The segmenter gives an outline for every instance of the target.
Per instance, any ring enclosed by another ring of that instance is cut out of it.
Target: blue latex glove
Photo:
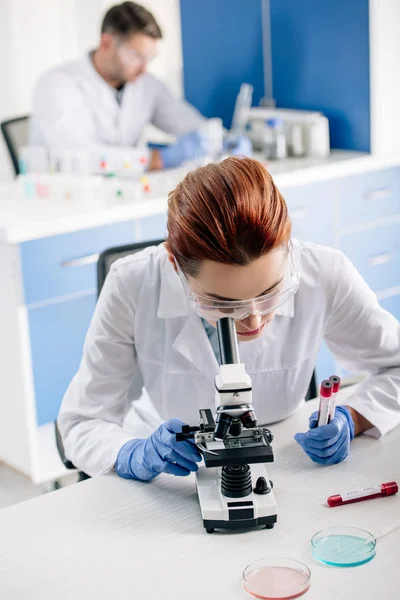
[[[175,143],[164,147],[159,150],[164,167],[167,169],[176,167],[188,160],[192,160],[196,158],[200,158],[205,156],[206,150],[203,137],[200,132],[194,131],[179,137]]]
[[[349,452],[350,444],[354,437],[354,423],[350,411],[347,407],[340,406],[336,408],[334,417],[328,425],[317,427],[318,417],[318,410],[311,415],[309,423],[310,429],[307,433],[297,433],[294,438],[314,462],[325,465],[329,465],[338,463],[344,460],[347,456]]]
[[[240,156],[252,157],[252,144],[249,138],[246,136],[230,137],[229,135],[223,139],[223,147],[225,152],[235,156],[242,155]]]
[[[192,471],[197,471],[198,467],[196,463],[202,460],[201,455],[193,441],[188,440],[179,442],[176,441],[175,434],[182,431],[183,422],[178,419],[172,419],[160,425],[158,429],[146,439],[134,439],[127,442],[121,449],[118,455],[115,468],[118,475],[125,478],[147,481],[152,479],[162,472],[178,476],[187,476]]]

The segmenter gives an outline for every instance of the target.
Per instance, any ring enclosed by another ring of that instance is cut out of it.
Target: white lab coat
[[[88,54],[81,60],[58,67],[44,74],[37,83],[34,94],[33,114],[31,119],[29,140],[30,146],[44,146],[50,148],[79,148],[99,145],[138,146],[144,126],[150,123],[170,134],[181,135],[197,129],[204,123],[204,119],[196,109],[187,103],[175,98],[163,83],[148,73],[140,77],[134,82],[125,85],[120,106],[116,100],[116,91],[97,73]]]
[[[104,286],[87,336],[82,363],[64,398],[58,420],[67,455],[77,467],[92,475],[105,473],[113,468],[120,448],[132,437],[146,437],[159,421],[177,417],[190,424],[197,424],[199,409],[214,407],[214,380],[218,365],[200,318],[189,310],[186,297],[179,279],[168,260],[164,246],[150,248],[114,263]],[[316,361],[322,339],[345,367],[369,372],[370,376],[360,385],[347,403],[375,425],[368,433],[378,438],[400,423],[400,325],[393,316],[380,307],[374,294],[348,260],[339,251],[295,240],[302,275],[299,290],[291,300],[278,309],[275,318],[256,341],[239,342],[240,357],[252,379],[254,405],[259,424],[269,424],[287,418],[301,407]],[[129,425],[125,419],[132,402],[143,383],[154,415],[143,414],[143,403]]]

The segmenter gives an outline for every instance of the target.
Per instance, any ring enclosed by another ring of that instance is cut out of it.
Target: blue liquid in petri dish
[[[326,565],[344,568],[358,566],[369,562],[376,555],[376,544],[374,539],[369,540],[355,535],[341,534],[328,534],[325,536],[322,535],[316,539],[314,537],[311,552],[314,558]]]

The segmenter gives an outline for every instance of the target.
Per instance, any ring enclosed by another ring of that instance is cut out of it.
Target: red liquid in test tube
[[[358,502],[365,500],[393,495],[398,492],[398,484],[393,481],[387,483],[354,490],[348,492],[344,492],[328,497],[327,502],[330,507],[334,507],[347,504]]]
[[[330,419],[330,402],[332,397],[333,387],[333,383],[329,380],[323,380],[321,384],[320,391],[320,399],[318,419],[317,427],[323,426],[328,424]]]
[[[340,377],[335,375],[334,375],[329,378],[329,381],[331,381],[333,387],[332,392],[332,396],[330,401],[330,405],[328,423],[333,419],[335,414],[336,400],[336,396],[340,389],[341,381]]]

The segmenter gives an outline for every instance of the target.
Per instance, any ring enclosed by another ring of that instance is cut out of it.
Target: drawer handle
[[[389,253],[384,253],[371,257],[369,260],[369,264],[372,266],[378,266],[386,264],[392,261],[393,257],[393,255]]]
[[[290,211],[290,217],[293,219],[301,219],[306,217],[308,213],[307,207],[305,206],[300,206]]]
[[[368,200],[376,201],[377,200],[382,200],[392,195],[392,188],[388,187],[389,188],[384,188],[373,190],[367,193],[366,196]]]
[[[61,263],[62,268],[63,267],[78,267],[87,265],[97,263],[99,258],[99,253],[93,253],[95,254],[91,254],[74,259],[66,260]]]

